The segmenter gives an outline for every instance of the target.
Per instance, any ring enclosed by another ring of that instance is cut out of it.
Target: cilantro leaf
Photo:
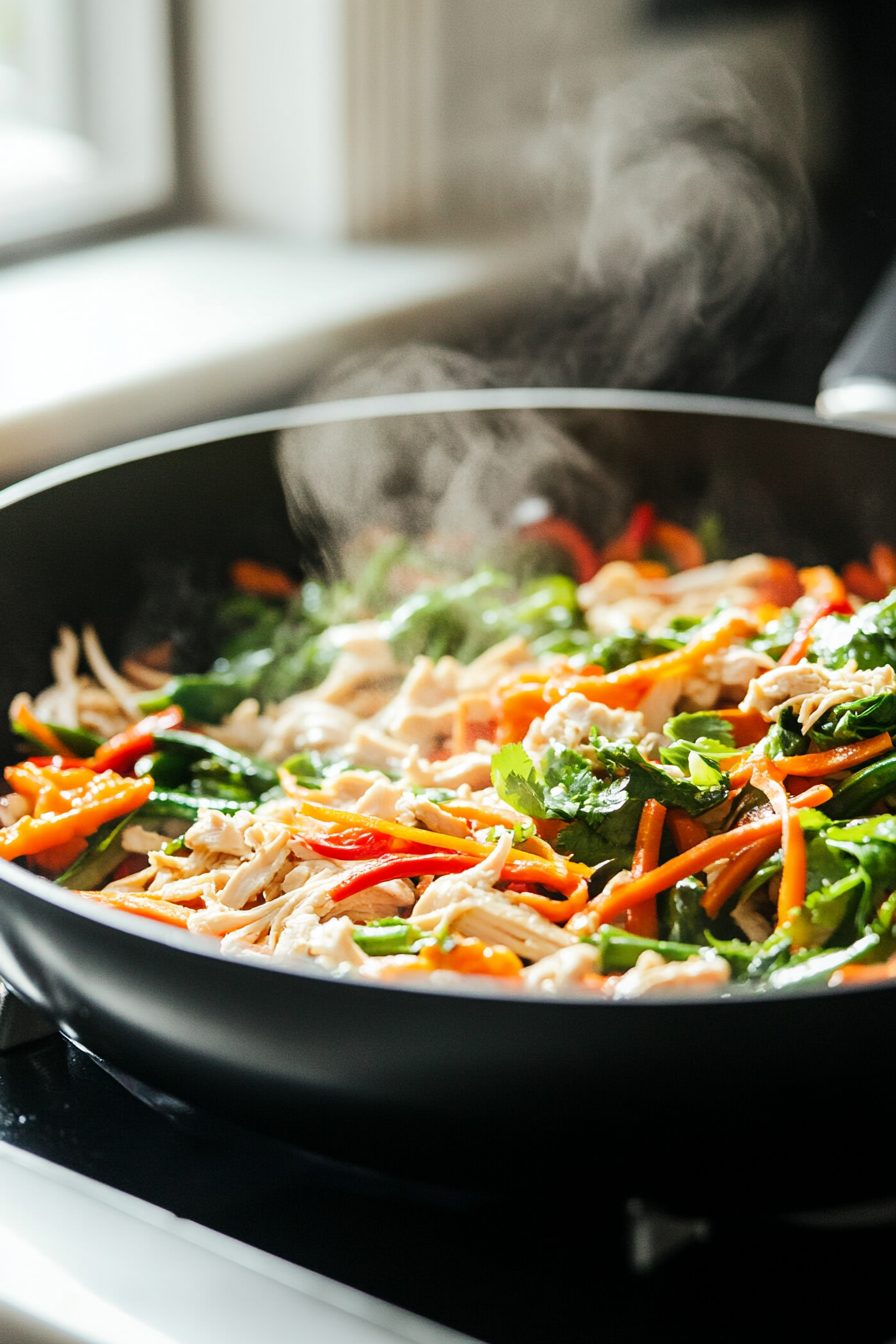
[[[691,815],[698,815],[719,805],[726,800],[728,791],[728,775],[710,766],[715,782],[707,786],[697,783],[690,779],[676,779],[658,766],[647,761],[637,747],[626,741],[611,743],[592,730],[592,744],[602,765],[613,774],[621,770],[628,774],[628,797],[643,801],[654,799],[668,807],[680,807]]]
[[[680,713],[669,720],[664,727],[663,732],[671,738],[697,744],[700,739],[711,739],[715,742],[728,748],[728,754],[735,750],[735,740],[730,723],[720,715],[710,712],[696,712],[692,713]]]
[[[537,818],[545,818],[551,815],[545,808],[545,781],[521,743],[506,744],[492,759],[492,782],[500,798],[512,807],[526,815]]]

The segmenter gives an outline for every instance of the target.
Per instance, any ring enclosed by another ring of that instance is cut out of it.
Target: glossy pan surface
[[[500,1182],[520,1190],[585,1177],[586,1187],[654,1191],[700,1206],[752,1197],[791,1206],[870,1196],[896,1187],[890,1164],[869,1158],[895,1096],[888,1051],[896,1033],[896,987],[718,1001],[608,1003],[353,983],[308,969],[280,969],[231,958],[186,933],[84,903],[17,866],[0,861],[0,973],[20,994],[53,1016],[69,1036],[146,1083],[310,1147],[439,1180]],[[58,468],[0,493],[0,702],[21,689],[36,693],[48,681],[48,656],[58,624],[94,620],[111,655],[139,585],[140,566],[148,554],[199,555],[212,564],[247,555],[294,566],[299,562],[273,460],[277,429],[288,425],[351,422],[364,418],[543,405],[592,452],[630,475],[632,492],[679,516],[698,495],[720,496],[735,552],[769,527],[797,562],[860,557],[875,539],[896,540],[896,444],[886,435],[826,425],[802,410],[670,395],[588,392],[501,391],[392,397],[256,416],[146,441]]]

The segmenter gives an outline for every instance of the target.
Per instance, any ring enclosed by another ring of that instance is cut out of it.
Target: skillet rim
[[[825,420],[809,407],[751,399],[651,391],[579,388],[489,388],[391,394],[300,405],[223,419],[139,439],[76,458],[44,470],[0,490],[0,511],[59,485],[142,460],[226,440],[288,429],[428,414],[446,414],[472,411],[625,410],[720,416],[806,425],[822,429],[860,433],[863,437],[896,438],[896,427],[869,426],[867,422]],[[25,894],[115,930],[161,944],[174,950],[220,959],[244,971],[275,972],[338,984],[333,974],[313,966],[280,964],[273,959],[260,965],[253,957],[229,957],[213,944],[187,930],[86,901],[5,859],[0,860],[0,880],[21,889]],[[827,994],[827,987],[788,991],[771,995],[738,989],[731,993],[679,999],[614,1001],[573,993],[542,995],[511,992],[501,986],[478,983],[469,988],[432,986],[411,981],[367,981],[359,977],[351,980],[353,987],[454,998],[509,1001],[536,1005],[550,1003],[586,1008],[685,1009],[696,1005],[775,1004],[794,999],[814,999]],[[896,990],[896,981],[839,987],[838,994],[877,993]]]

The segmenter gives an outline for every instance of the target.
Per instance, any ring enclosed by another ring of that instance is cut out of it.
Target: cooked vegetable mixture
[[[216,938],[225,953],[318,967],[338,975],[456,987],[486,975],[510,990],[614,999],[850,985],[896,977],[896,554],[879,544],[867,564],[805,569],[760,554],[708,563],[699,537],[639,505],[623,535],[599,553],[566,521],[551,518],[524,530],[507,568],[455,574],[400,537],[381,538],[351,582],[295,584],[286,574],[249,560],[232,566],[233,589],[215,613],[220,655],[209,672],[169,676],[170,648],[159,644],[112,668],[93,630],[62,630],[52,657],[54,684],[35,698],[16,696],[11,723],[31,756],[4,771],[10,791],[0,799],[0,857],[22,862],[87,899]],[[547,557],[571,573],[532,574]]]

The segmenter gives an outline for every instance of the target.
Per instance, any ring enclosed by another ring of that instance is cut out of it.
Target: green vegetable
[[[701,740],[710,739],[715,743],[726,748],[729,755],[735,750],[735,740],[730,723],[719,715],[711,712],[680,713],[668,720],[663,729],[665,735],[683,742],[698,744]]]
[[[230,776],[257,794],[276,785],[278,780],[276,767],[228,747],[205,735],[179,730],[170,730],[156,735],[154,741],[167,751],[180,754],[193,763],[193,772],[197,770],[197,764],[206,761],[215,762],[218,767],[225,767]],[[212,773],[214,778],[221,778],[220,771],[216,776],[206,765],[205,774]]]
[[[602,925],[594,936],[581,940],[592,944],[599,949],[599,970],[603,974],[621,973],[634,967],[640,954],[647,950],[656,951],[668,961],[684,961],[693,955],[698,955],[706,949],[697,945],[653,939],[632,934],[611,925]]]
[[[682,647],[686,641],[672,637],[651,636],[640,630],[630,629],[619,634],[607,637],[593,645],[591,661],[602,667],[605,673],[614,672],[634,662],[676,650]]]
[[[320,788],[325,779],[323,762],[319,753],[313,751],[294,755],[284,761],[281,768],[294,777],[299,785],[313,789]]]
[[[698,763],[699,778],[679,780],[645,759],[636,746],[625,741],[610,743],[593,729],[591,740],[599,761],[610,772],[626,771],[628,796],[633,799],[644,801],[653,798],[667,807],[680,807],[691,815],[698,815],[719,805],[726,800],[728,792],[728,775],[720,771],[696,753],[692,753]]]
[[[757,651],[766,653],[774,659],[779,659],[794,639],[799,623],[800,617],[792,608],[781,613],[780,617],[766,624],[760,634],[747,641],[749,647]]]
[[[208,798],[172,790],[154,790],[138,812],[140,820],[151,817],[175,817],[193,822],[197,819],[199,810],[203,806],[211,808],[225,815],[232,815],[241,810],[254,811],[256,802],[234,801],[222,798]]]
[[[709,922],[705,912],[700,905],[700,901],[706,890],[705,884],[695,877],[687,877],[657,898],[657,912],[660,926],[668,940],[675,943],[705,944],[705,933]]]
[[[55,880],[56,884],[71,890],[90,891],[100,889],[126,856],[121,843],[121,835],[125,828],[134,823],[139,814],[135,812],[106,823],[91,837],[87,849]]]
[[[369,955],[375,956],[412,953],[416,951],[420,943],[426,936],[419,928],[405,920],[396,917],[368,922],[365,926],[356,927],[352,932],[352,936],[357,945]]]
[[[835,821],[866,815],[876,802],[896,788],[896,750],[880,757],[856,772],[844,781],[821,810]]]
[[[515,809],[531,817],[545,818],[551,815],[545,804],[545,780],[521,744],[507,744],[492,757],[491,776],[493,785],[501,799]]]
[[[799,990],[822,986],[835,971],[863,956],[877,947],[880,940],[876,932],[868,932],[847,947],[829,951],[811,956],[799,964],[783,966],[769,973],[767,985],[770,990]]]
[[[140,698],[139,703],[142,710],[147,713],[157,712],[171,704],[179,704],[188,719],[209,723],[218,723],[240,703],[255,692],[264,669],[272,661],[273,653],[271,649],[263,649],[243,656],[232,663],[222,658],[211,672],[204,674],[192,674],[173,678],[158,690]]]
[[[56,736],[73,757],[84,758],[91,757],[103,740],[87,730],[79,728],[73,729],[54,724],[47,723],[45,726]],[[33,736],[20,722],[14,721],[11,725],[13,731],[22,738],[40,754],[46,755],[48,750],[46,744]]]
[[[778,720],[770,729],[761,745],[764,756],[774,759],[805,754],[811,745],[811,739],[803,733],[797,716],[792,706],[785,706],[780,712]]]
[[[896,668],[896,591],[879,602],[867,603],[859,612],[850,617],[842,615],[830,615],[819,620],[812,631],[809,654],[810,660],[819,661],[832,668],[842,667],[853,657],[860,669],[869,669],[888,664]]]
[[[864,698],[848,703],[836,706],[811,728],[808,735],[823,751],[873,737],[885,732],[896,734],[896,694],[885,692],[878,695]]]

